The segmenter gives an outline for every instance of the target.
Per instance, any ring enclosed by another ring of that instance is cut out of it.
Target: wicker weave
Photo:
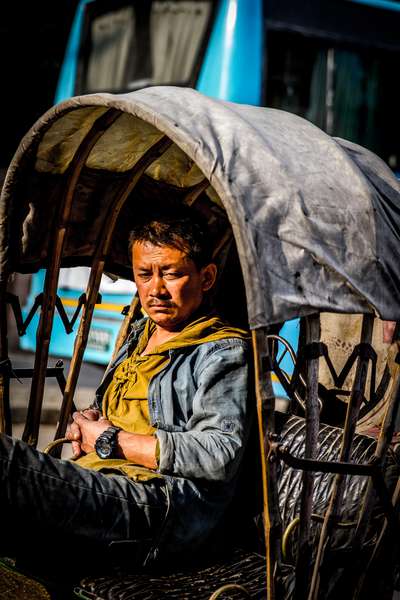
[[[1,600],[50,600],[50,596],[44,586],[39,583],[16,571],[2,562],[0,562],[0,596]]]
[[[238,550],[233,553],[230,559],[201,569],[158,576],[143,574],[121,577],[109,578],[105,577],[97,578],[85,578],[75,592],[78,597],[94,600],[160,600],[164,599],[173,600],[208,600],[213,593],[227,584],[240,584],[248,593],[249,597],[256,599],[265,597],[265,559],[256,553],[246,553]],[[239,600],[245,597],[242,592],[230,589],[218,596],[222,600]]]

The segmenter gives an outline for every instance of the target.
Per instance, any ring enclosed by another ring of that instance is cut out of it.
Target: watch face
[[[97,454],[100,458],[104,459],[112,457],[113,453],[117,446],[117,435],[120,430],[121,429],[113,426],[107,429],[101,434],[100,434],[95,443],[95,450]]]
[[[100,436],[96,441],[95,445],[95,449],[97,454],[100,458],[106,458],[110,457],[113,451],[114,445],[107,439]]]

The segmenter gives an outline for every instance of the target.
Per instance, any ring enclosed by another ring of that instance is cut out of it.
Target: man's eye
[[[173,279],[178,278],[182,276],[182,274],[181,272],[169,271],[163,274],[163,276],[164,278],[169,279]]]
[[[152,273],[150,272],[139,272],[138,275],[139,278],[145,280],[146,280],[152,277]]]

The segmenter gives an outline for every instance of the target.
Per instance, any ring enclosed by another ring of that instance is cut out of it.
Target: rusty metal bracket
[[[320,357],[324,358],[335,385],[340,391],[355,362],[359,358],[371,361],[371,372],[369,401],[368,403],[364,395],[364,400],[365,404],[374,404],[378,389],[376,389],[376,376],[377,354],[371,345],[367,343],[360,343],[355,346],[351,354],[339,374],[337,373],[330,358],[327,346],[321,342],[306,345],[299,350],[293,374],[290,383],[290,391],[292,395],[299,384],[301,371],[308,360]]]
[[[24,322],[23,318],[19,297],[14,294],[7,292],[6,297],[6,302],[11,306],[15,319],[17,327],[18,335],[21,336],[25,335],[27,328],[38,309],[42,305],[43,297],[43,293],[38,294],[35,299],[34,303],[27,316]]]
[[[39,307],[41,307],[43,303],[43,292],[37,295],[31,308],[24,322],[22,312],[19,297],[14,294],[8,292],[6,295],[6,302],[11,306],[15,319],[19,336],[25,335],[27,329]],[[69,319],[59,296],[57,294],[55,304],[58,312],[67,334],[72,333],[76,321],[82,309],[86,302],[86,294],[84,293],[79,297],[77,307],[71,319]],[[96,304],[102,304],[102,297],[100,293],[98,293]]]
[[[34,372],[34,368],[13,368],[11,361],[8,357],[6,360],[0,361],[0,372],[7,374],[10,379],[16,379],[20,382],[21,379],[28,379],[32,378]],[[55,367],[47,367],[46,372],[46,378],[54,377],[57,381],[61,392],[64,393],[66,381],[64,374],[64,364],[62,360],[58,360],[54,366]]]
[[[60,317],[63,323],[66,333],[68,334],[72,333],[75,323],[80,313],[82,308],[86,303],[87,299],[85,293],[82,293],[78,300],[78,304],[72,317],[71,320],[69,320],[61,300],[57,294],[56,301],[55,305],[58,311]],[[96,304],[102,304],[102,297],[100,293],[97,294]]]

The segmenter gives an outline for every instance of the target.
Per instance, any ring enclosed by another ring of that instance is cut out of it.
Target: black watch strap
[[[97,437],[95,444],[95,450],[98,456],[103,459],[111,458],[115,457],[115,452],[117,448],[117,436],[119,431],[121,431],[121,428],[116,426],[110,426]]]
[[[99,435],[103,436],[111,441],[113,439],[115,439],[119,431],[121,431],[121,428],[116,426],[110,426],[101,434]]]

